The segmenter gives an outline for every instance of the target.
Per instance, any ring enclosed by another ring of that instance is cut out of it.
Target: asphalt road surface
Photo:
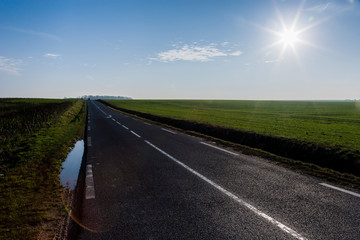
[[[198,138],[132,118],[110,109],[97,102],[88,101],[88,150],[86,166],[86,186],[82,208],[82,228],[77,239],[327,239],[360,239],[360,191],[333,185],[320,179],[299,174],[260,158],[245,155]]]

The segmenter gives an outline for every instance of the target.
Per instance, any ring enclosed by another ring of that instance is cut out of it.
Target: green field
[[[106,100],[113,105],[119,107],[156,115],[205,123],[219,126],[228,127],[261,134],[292,139],[329,146],[338,146],[344,149],[359,151],[360,147],[360,102],[331,102],[309,101],[252,101],[230,100]]]
[[[0,99],[0,224],[0,239],[52,239],[58,227],[58,221],[64,213],[61,198],[62,187],[59,180],[60,167],[72,145],[83,135],[86,112],[85,100],[21,99]]]

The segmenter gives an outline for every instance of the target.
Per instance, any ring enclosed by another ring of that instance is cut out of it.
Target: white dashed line
[[[92,145],[91,141],[91,137],[87,137],[87,143],[88,147],[91,147]]]
[[[89,127],[88,125],[88,131],[92,130],[91,129],[90,125]]]
[[[214,146],[210,144],[208,144],[204,142],[198,142],[200,143],[207,146],[211,147],[224,152],[237,156],[240,154],[235,153],[219,147]]]
[[[121,126],[127,130],[130,129],[124,125]]]
[[[86,186],[85,192],[86,191],[85,195],[85,199],[95,199],[95,193],[94,182],[93,178],[92,165],[90,164],[88,164],[86,168],[86,178],[85,182]]]
[[[113,121],[117,121],[113,118],[112,119]]]
[[[117,121],[115,122],[119,125],[121,125],[121,123]]]
[[[144,124],[151,126],[151,124],[150,123],[144,122]]]
[[[133,131],[130,131],[131,133],[139,138],[140,138],[142,137]]]
[[[167,129],[163,128],[161,128],[162,130],[176,135],[177,133]]]
[[[202,175],[183,163],[178,160],[159,148],[154,145],[148,141],[145,140],[146,143],[160,152],[164,155],[166,156],[198,177],[211,185],[220,191],[224,194],[236,201],[238,203],[252,211],[259,216],[265,219],[282,230],[283,231],[289,234],[295,238],[301,240],[305,240],[307,239],[292,229],[271,217],[265,213],[257,209],[257,208],[246,202],[230,192],[214,182]]]
[[[324,183],[319,183],[320,185],[330,188],[346,193],[357,197],[360,197],[360,194],[347,190],[337,187]]]
[[[107,115],[103,110],[98,107],[96,108],[101,111],[104,115]]]

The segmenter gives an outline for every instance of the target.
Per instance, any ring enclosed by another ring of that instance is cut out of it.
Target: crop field
[[[84,124],[86,113],[86,106],[84,101],[80,100],[36,99],[0,99],[0,224],[0,239],[46,239],[53,238],[59,214],[64,214],[60,196],[62,189],[59,178],[61,164],[75,141],[81,138],[84,130]]]
[[[329,146],[338,146],[344,149],[356,151],[360,151],[360,102],[328,102],[306,101],[249,101],[227,100],[106,100],[112,105],[123,108],[156,115],[199,122],[219,126],[228,127],[270,136],[282,137],[292,139]]]

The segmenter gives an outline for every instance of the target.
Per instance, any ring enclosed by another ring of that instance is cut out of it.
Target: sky
[[[52,98],[75,97],[86,95],[100,95],[127,96],[136,99],[234,99],[265,100],[323,100],[360,99],[360,0],[248,0],[155,0],[103,1],[87,0],[52,0],[36,1],[0,0],[0,97],[29,97]]]

